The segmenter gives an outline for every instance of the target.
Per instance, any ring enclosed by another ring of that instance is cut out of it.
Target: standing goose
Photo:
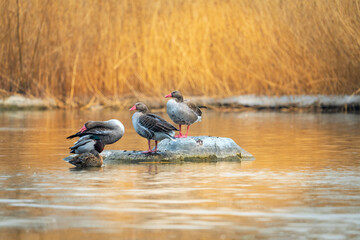
[[[73,147],[70,147],[71,150],[70,153],[74,153],[79,154],[70,160],[69,162],[77,167],[100,167],[103,163],[103,159],[100,154],[103,150],[104,149],[104,145],[101,140],[99,136],[95,135],[84,135],[86,136],[82,136],[77,142],[76,141]]]
[[[201,121],[202,112],[201,112],[200,108],[193,103],[187,100],[184,101],[182,94],[178,91],[173,91],[173,92],[165,96],[165,98],[171,98],[169,97],[175,98],[168,101],[166,107],[167,105],[167,112],[170,118],[177,124],[179,124],[179,135],[174,136],[177,138],[186,138],[188,135],[189,128],[191,124]],[[181,134],[181,125],[187,125],[187,128],[186,135]]]
[[[148,109],[146,105],[141,102],[137,102],[133,107],[128,110],[137,110],[132,117],[132,122],[136,132],[141,136],[148,140],[148,144],[149,150],[142,153],[148,153],[157,152],[157,142],[167,138],[174,140],[173,136],[175,135],[174,131],[179,131],[174,126],[169,123],[159,116],[155,115],[156,114],[147,113]],[[153,151],[151,150],[150,139],[155,140],[155,150]]]
[[[75,134],[68,137],[67,138],[67,139],[71,139],[75,137],[81,137],[89,135],[93,135],[98,136],[101,141],[103,145],[106,145],[114,143],[120,139],[124,134],[125,130],[123,125],[119,120],[113,119],[112,120],[104,121],[90,121],[86,122],[82,128],[81,127],[80,131]]]

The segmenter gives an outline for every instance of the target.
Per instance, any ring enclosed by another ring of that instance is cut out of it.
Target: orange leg
[[[186,138],[188,135],[188,133],[190,125],[188,125],[187,128],[186,135],[184,137]]]
[[[156,150],[152,151],[156,153],[157,151],[157,147],[158,141],[155,141],[155,149]]]
[[[181,132],[181,126],[183,125],[179,124],[179,134],[174,136],[176,138],[182,138],[183,136]]]
[[[187,125],[187,130],[185,135],[184,136],[181,132],[181,126],[183,126],[179,124],[179,134],[173,137],[178,138],[186,138],[188,135],[188,133],[190,125]]]
[[[154,151],[151,150],[150,139],[148,139],[148,150],[141,153],[150,153]]]
[[[179,135],[175,136],[175,138],[186,138],[188,135],[188,133],[190,125],[187,126],[186,136],[185,134],[184,136],[181,132],[181,125],[179,125],[180,131],[179,130]]]

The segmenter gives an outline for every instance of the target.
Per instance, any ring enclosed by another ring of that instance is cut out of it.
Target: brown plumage
[[[179,130],[159,116],[149,113],[148,113],[141,115],[139,118],[139,124],[145,128],[146,128],[151,132],[160,132],[167,133],[173,131],[177,131]]]
[[[84,153],[76,156],[69,161],[69,162],[77,167],[83,168],[92,167],[101,167],[103,163],[103,159],[101,155],[88,152],[89,153]]]
[[[192,102],[191,102],[187,100],[185,100],[184,103],[199,116],[202,116],[202,112],[199,107]]]

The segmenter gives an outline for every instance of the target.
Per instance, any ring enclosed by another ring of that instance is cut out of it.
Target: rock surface
[[[141,151],[111,150],[104,151],[101,155],[103,156],[105,162],[137,163],[146,162],[174,162],[191,161],[195,162],[224,161],[235,161],[254,160],[254,158],[251,154],[240,147],[231,139],[227,138],[204,136],[196,136],[192,137],[177,139],[174,141],[167,139],[160,142],[158,146],[159,153],[142,154]],[[63,159],[67,161],[76,155],[73,155]]]
[[[0,99],[0,109],[14,109],[12,108],[25,109],[30,108],[47,109],[53,107],[56,105],[55,100],[51,99],[30,98],[25,97],[20,95],[15,95],[9,97],[5,99]]]
[[[313,95],[291,96],[266,96],[244,95],[239,96],[235,96],[223,99],[219,101],[219,103],[225,105],[255,107],[269,108],[284,107],[300,107],[298,108],[315,107],[330,108],[347,106],[348,107],[360,107],[360,95]]]
[[[159,151],[175,155],[180,155],[184,156],[184,157],[188,155],[195,156],[202,158],[206,158],[210,156],[215,157],[218,159],[223,159],[231,157],[239,156],[241,158],[247,158],[253,156],[237,145],[232,139],[228,138],[215,137],[207,136],[192,136],[194,137],[182,138],[178,139],[174,141],[167,139],[160,142],[158,146]]]

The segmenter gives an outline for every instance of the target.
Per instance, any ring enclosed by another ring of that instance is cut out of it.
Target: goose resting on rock
[[[70,147],[71,150],[70,153],[74,153],[79,154],[79,155],[71,159],[69,162],[77,167],[100,167],[103,163],[103,159],[100,155],[104,148],[104,145],[101,140],[99,136],[95,135],[87,135],[83,136],[75,143],[73,147]]]
[[[166,107],[167,105],[167,112],[170,118],[177,124],[179,124],[179,135],[176,135],[175,138],[186,138],[188,135],[189,128],[191,124],[201,121],[202,111],[201,113],[200,107],[199,107],[193,103],[187,100],[184,100],[182,94],[178,91],[173,91],[173,92],[165,96],[165,98],[175,98],[168,101]],[[181,134],[181,125],[187,125],[187,128],[186,135]],[[201,108],[205,108],[207,107],[201,106]]]
[[[75,134],[68,137],[69,140],[75,137],[80,137],[80,139],[75,143],[73,147],[70,147],[72,153],[80,154],[68,162],[78,167],[99,167],[103,164],[103,160],[100,154],[103,150],[105,145],[114,143],[120,139],[124,134],[124,127],[122,123],[115,119],[105,121],[90,121],[86,122],[79,132]]]
[[[95,135],[99,137],[102,143],[102,144],[106,145],[114,143],[120,139],[124,134],[125,130],[123,125],[119,120],[113,119],[112,120],[104,121],[90,121],[86,122],[82,128],[75,134],[68,137],[67,138],[67,139],[71,139],[75,137],[82,137],[88,135]]]
[[[141,102],[137,102],[133,107],[128,110],[137,110],[132,117],[132,122],[136,132],[141,136],[148,140],[148,144],[149,150],[142,153],[148,153],[157,152],[157,142],[167,138],[174,140],[174,132],[179,130],[159,116],[155,115],[156,114],[147,113],[148,109],[146,105]],[[150,139],[155,140],[155,150],[153,151],[151,150]]]
[[[94,167],[101,167],[103,163],[103,159],[101,155],[95,155],[91,153],[87,152],[89,153],[84,153],[77,156],[71,159],[69,162],[77,167],[81,168]]]

